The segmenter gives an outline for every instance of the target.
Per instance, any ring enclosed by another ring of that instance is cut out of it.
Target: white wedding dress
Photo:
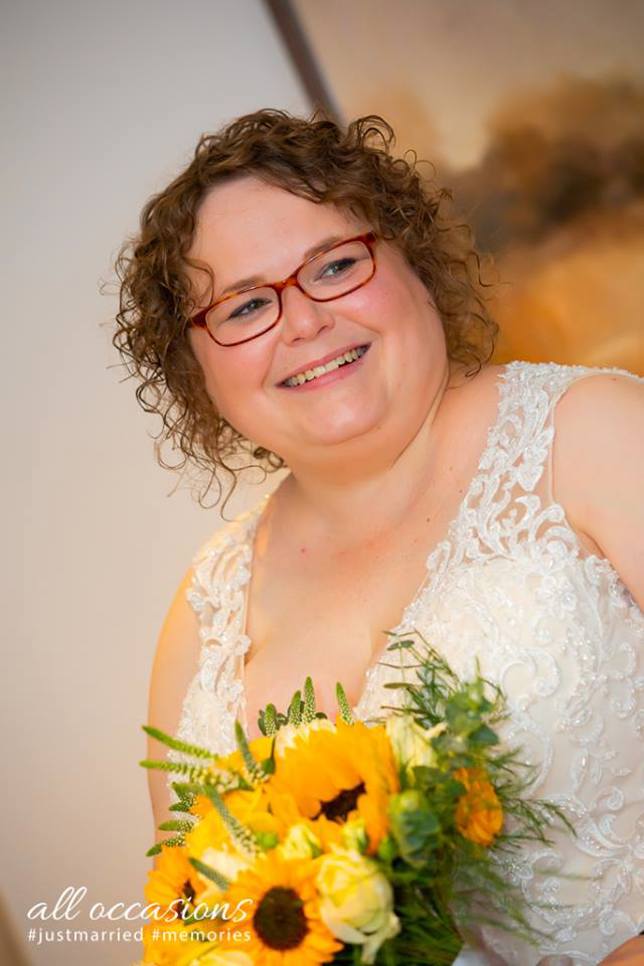
[[[483,674],[503,686],[511,715],[500,730],[504,740],[521,747],[539,772],[532,794],[557,802],[575,825],[578,835],[557,834],[552,847],[527,846],[507,870],[525,896],[532,924],[549,936],[535,949],[500,931],[483,929],[482,946],[508,963],[530,966],[549,954],[567,955],[576,964],[594,964],[644,928],[644,675],[643,670],[644,616],[609,561],[588,552],[572,529],[551,490],[551,459],[557,401],[575,380],[609,372],[628,378],[639,378],[621,370],[511,362],[498,379],[499,408],[476,473],[443,540],[428,554],[426,580],[404,612],[396,632],[420,631],[462,677],[473,673],[477,657]],[[199,667],[186,695],[177,735],[223,754],[234,748],[234,719],[245,722],[243,664],[250,641],[245,632],[245,601],[252,560],[254,532],[267,498],[218,532],[197,553],[188,599],[199,616],[202,644]],[[369,671],[355,714],[367,721],[398,692],[383,691],[383,685],[400,673],[379,663]]]

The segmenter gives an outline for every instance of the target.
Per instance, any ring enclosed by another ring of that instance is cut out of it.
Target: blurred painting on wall
[[[304,41],[304,48],[329,93],[328,106],[343,121],[370,113],[380,114],[395,127],[398,153],[410,150],[433,163],[428,174],[453,192],[455,213],[471,224],[479,250],[494,256],[496,282],[492,308],[501,330],[494,361],[512,359],[622,366],[644,374],[644,4],[635,0],[399,0],[291,0],[287,5]]]

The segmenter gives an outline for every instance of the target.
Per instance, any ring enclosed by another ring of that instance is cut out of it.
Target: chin
[[[347,418],[331,420],[327,422],[319,421],[313,426],[309,427],[305,437],[313,444],[324,445],[339,445],[357,439],[378,428],[382,422],[382,418],[377,418],[375,414],[363,411],[353,414]]]

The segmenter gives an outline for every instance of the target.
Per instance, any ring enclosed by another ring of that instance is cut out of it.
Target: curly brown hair
[[[215,481],[222,492],[218,469],[232,475],[232,494],[240,467],[231,464],[246,450],[266,473],[284,466],[280,456],[249,442],[216,411],[187,336],[188,322],[196,307],[186,267],[204,270],[189,258],[200,204],[213,186],[234,177],[250,174],[316,203],[334,204],[364,218],[379,235],[396,245],[431,293],[443,324],[449,357],[474,375],[492,355],[497,327],[487,311],[480,259],[474,248],[469,228],[445,215],[445,203],[452,199],[449,191],[420,176],[415,153],[397,159],[392,153],[395,137],[392,127],[379,116],[366,116],[351,122],[345,130],[318,112],[308,119],[293,116],[284,111],[264,109],[241,117],[215,133],[201,136],[191,162],[164,190],[150,198],[142,210],[138,235],[124,242],[115,264],[120,286],[120,299],[113,344],[120,353],[129,376],[138,379],[136,398],[145,411],[159,414],[162,420],[155,449],[158,462],[167,469],[182,470],[190,463],[210,476],[198,499],[201,504]],[[178,462],[169,465],[161,454],[164,442],[180,453]]]

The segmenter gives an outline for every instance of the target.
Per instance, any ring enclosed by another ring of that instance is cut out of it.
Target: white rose
[[[400,923],[393,911],[393,892],[392,887],[375,862],[356,851],[337,848],[320,859],[320,868],[317,878],[317,886],[321,897],[320,914],[323,921],[335,937],[346,943],[362,946],[362,958],[364,963],[373,963],[377,952],[383,942],[400,932]]]
[[[445,722],[441,722],[430,729],[425,729],[418,725],[410,714],[393,714],[386,720],[386,731],[391,744],[395,760],[398,766],[410,770],[414,767],[419,766],[431,767],[435,760],[435,754],[430,743],[432,738],[443,732],[447,727]]]
[[[320,840],[310,828],[304,822],[294,824],[290,827],[283,841],[278,848],[283,857],[289,859],[305,859],[314,858],[321,854],[322,849]]]

